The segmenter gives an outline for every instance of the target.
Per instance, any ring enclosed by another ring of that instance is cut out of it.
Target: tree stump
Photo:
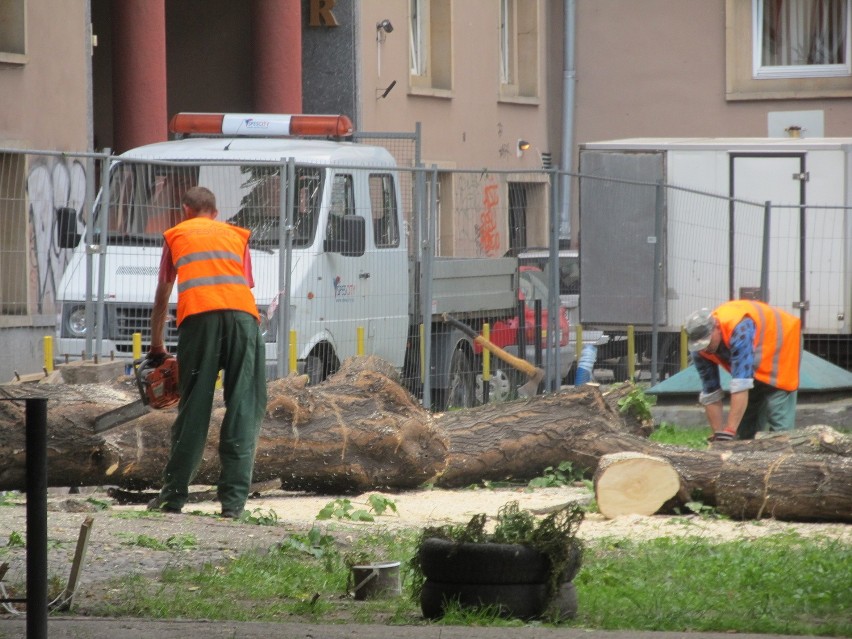
[[[604,455],[601,459],[593,479],[597,504],[601,514],[611,519],[622,515],[633,514],[648,516],[656,513],[668,501],[677,494],[680,488],[680,477],[669,462],[661,458],[639,453],[622,452]]]

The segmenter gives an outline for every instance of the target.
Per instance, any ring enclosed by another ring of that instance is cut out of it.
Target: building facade
[[[121,150],[168,137],[167,119],[179,111],[346,113],[361,131],[412,131],[420,123],[422,164],[436,167],[441,197],[436,245],[444,255],[497,255],[521,246],[545,245],[551,236],[549,177],[542,165],[575,170],[578,145],[591,141],[640,137],[686,137],[847,136],[852,129],[851,0],[296,0],[9,0],[0,5],[0,148],[66,151]],[[52,210],[37,211],[0,197],[0,336],[3,349],[23,348],[21,358],[41,352],[37,339],[19,339],[19,328],[40,336],[51,323],[50,282],[62,268],[62,258],[51,249]],[[55,189],[54,206],[77,206],[86,163],[44,159],[19,167],[2,154],[0,188],[7,195]],[[453,212],[463,207],[495,211],[489,236],[461,224]],[[560,212],[559,236],[577,247],[580,233],[575,202]],[[572,157],[561,157],[567,139]]]

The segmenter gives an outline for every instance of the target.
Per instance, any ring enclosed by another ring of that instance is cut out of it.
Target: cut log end
[[[647,516],[654,514],[670,499],[678,493],[680,486],[680,478],[677,472],[667,460],[638,453],[626,452],[606,455],[602,457],[594,478],[594,484],[597,503],[601,514],[608,518],[631,514]]]

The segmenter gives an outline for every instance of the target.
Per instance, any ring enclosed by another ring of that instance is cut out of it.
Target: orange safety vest
[[[787,391],[794,391],[798,389],[801,352],[801,331],[800,320],[787,312],[759,301],[745,300],[734,300],[720,305],[711,314],[717,318],[721,330],[723,342],[729,346],[732,334],[737,324],[747,316],[755,322],[754,351],[754,378],[775,388]],[[701,352],[702,356],[722,366],[730,372],[730,363],[721,361],[715,354]]]
[[[187,316],[217,310],[237,310],[247,312],[259,320],[259,315],[254,297],[247,283],[243,268],[243,259],[250,234],[249,230],[202,217],[196,217],[185,221],[163,232],[177,272],[178,290],[178,326]]]

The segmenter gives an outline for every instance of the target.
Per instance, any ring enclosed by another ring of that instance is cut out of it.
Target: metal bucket
[[[355,566],[351,566],[352,579],[354,584],[354,599],[359,600],[398,596],[401,594],[400,569],[400,561]]]

